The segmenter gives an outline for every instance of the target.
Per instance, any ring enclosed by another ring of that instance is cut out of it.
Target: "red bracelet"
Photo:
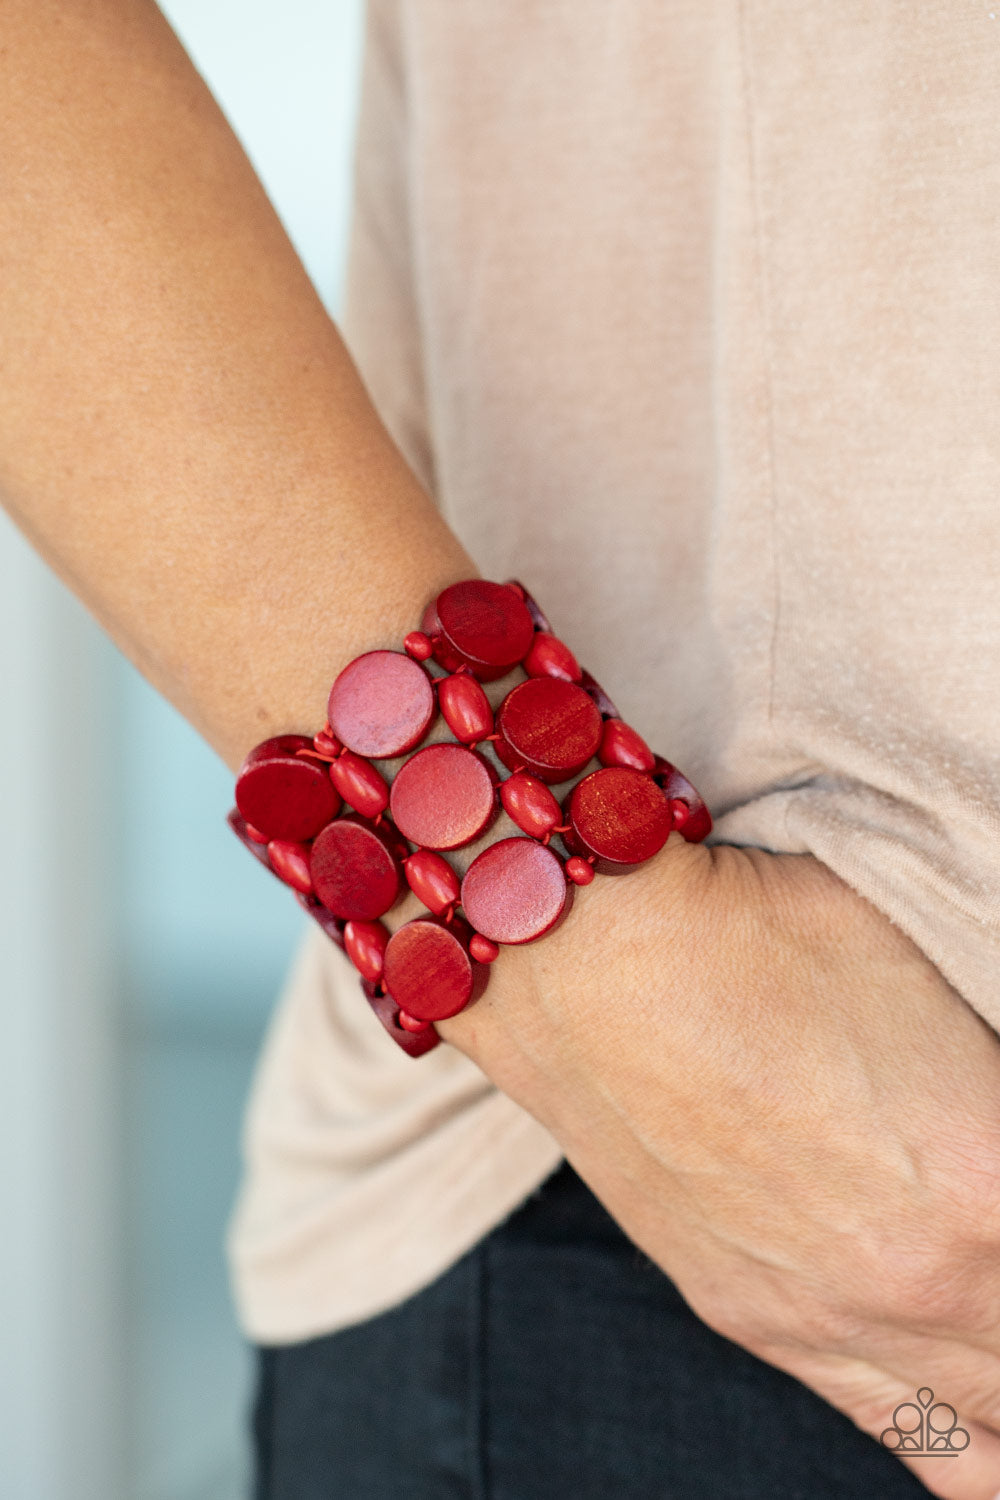
[[[251,751],[239,772],[230,826],[268,869],[296,891],[299,901],[358,968],[365,995],[386,1030],[410,1056],[420,1056],[439,1043],[433,1023],[456,1014],[481,994],[500,945],[526,943],[549,933],[568,913],[574,889],[602,873],[625,873],[659,853],[672,829],[693,843],[709,834],[712,819],[693,785],[625,723],[598,683],[579,664],[522,585],[474,579],[446,587],[404,642],[405,653],[379,649],[359,656],[340,672],[330,692],[326,726],[312,738],[293,733],[270,738]],[[502,808],[522,833],[484,846],[461,877],[444,855],[482,840]],[[390,934],[381,919],[411,889],[427,910]],[[484,687],[514,673],[519,677],[494,708]],[[439,713],[452,738],[424,743]],[[557,835],[567,854],[563,859],[551,845]]]

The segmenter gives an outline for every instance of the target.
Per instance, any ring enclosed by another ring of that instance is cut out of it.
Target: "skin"
[[[0,497],[30,538],[156,686],[172,700],[232,767],[265,735],[314,727],[335,670],[360,651],[400,640],[443,585],[476,571],[389,440],[240,148],[156,9],[144,0],[0,0]],[[806,1382],[875,1435],[917,1387],[930,1384],[957,1406],[974,1442],[959,1460],[910,1464],[935,1494],[958,1500],[992,1500],[1000,1489],[1000,1052],[996,1038],[905,936],[811,857],[689,846],[673,836],[661,856],[625,881],[595,881],[574,917],[542,943],[504,954],[484,999],[441,1030],[555,1133],[575,1167],[710,1325]]]

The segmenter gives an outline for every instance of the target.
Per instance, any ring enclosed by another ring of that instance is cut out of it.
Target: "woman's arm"
[[[233,766],[268,732],[313,726],[337,667],[364,648],[400,640],[441,585],[475,570],[384,432],[331,321],[324,311],[238,142],[156,7],[145,0],[3,0],[0,20],[0,497],[30,538],[144,672]]]

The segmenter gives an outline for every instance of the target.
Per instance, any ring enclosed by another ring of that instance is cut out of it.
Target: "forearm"
[[[335,669],[360,649],[401,639],[435,589],[473,568],[391,442],[238,143],[161,16],[147,0],[5,0],[0,61],[0,261],[0,496],[29,536],[143,670],[232,764],[268,732],[316,725]]]

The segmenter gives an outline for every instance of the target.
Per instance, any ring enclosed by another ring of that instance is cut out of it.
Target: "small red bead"
[[[560,806],[546,784],[523,770],[513,774],[500,784],[500,796],[504,809],[521,830],[535,838],[544,839],[559,825],[561,818]]]
[[[344,751],[330,766],[329,772],[331,780],[342,798],[357,812],[365,817],[375,819],[389,804],[389,788],[383,777],[371,763],[350,751]]]
[[[297,751],[312,749],[312,741],[303,735],[283,735],[263,742],[250,752],[237,776],[235,797],[238,809],[245,821],[271,839],[302,841],[312,838],[339,810],[340,800],[329,779],[325,766],[300,756]]]
[[[524,669],[530,677],[543,677],[548,676],[579,683],[582,676],[582,670],[570,649],[558,637],[543,631],[537,631],[530,649],[523,663]]]
[[[386,650],[377,650],[363,654],[347,665],[335,680],[329,697],[328,718],[332,733],[356,754],[373,759],[390,758],[407,753],[423,739],[435,715],[436,706],[430,678],[425,668],[404,653]]]
[[[268,836],[262,833],[248,822],[244,824],[247,836],[253,841],[260,844],[265,844],[269,842]]]
[[[628,766],[643,772],[652,772],[655,764],[654,754],[640,735],[629,725],[619,718],[608,718],[604,723],[598,757],[604,766]]]
[[[397,1016],[397,1023],[404,1030],[413,1034],[420,1034],[429,1030],[431,1025],[429,1021],[418,1018],[401,1009]]]
[[[405,859],[403,867],[407,881],[412,891],[434,915],[442,915],[449,907],[453,907],[459,900],[460,886],[457,874],[441,855],[428,849],[420,848]]]
[[[403,645],[407,654],[415,660],[422,662],[429,660],[433,653],[433,644],[429,637],[422,631],[412,631],[404,639]]]
[[[325,728],[317,733],[313,738],[313,747],[317,754],[329,759],[335,758],[341,753],[343,746],[329,730]]]
[[[576,775],[596,753],[601,737],[602,723],[600,713],[590,696],[579,686],[556,677],[528,678],[511,690],[500,705],[496,720],[498,737],[495,747],[498,758],[512,770],[526,769],[547,783],[565,781]]]
[[[438,743],[423,748],[404,763],[394,778],[390,791],[390,808],[393,819],[400,832],[413,843],[434,850],[454,849],[473,841],[483,833],[497,813],[494,771],[480,754],[464,746],[451,743]]]
[[[575,884],[579,886],[587,886],[593,881],[595,873],[593,867],[587,860],[577,856],[572,856],[566,863],[564,868],[566,876]]]
[[[435,1021],[457,1014],[471,1001],[477,990],[477,975],[468,951],[469,926],[459,921],[446,923],[440,918],[431,916],[416,919],[403,925],[391,936],[385,955],[383,982],[401,1010],[422,1020]]]
[[[469,950],[472,957],[481,963],[488,964],[496,960],[500,951],[499,946],[479,933],[475,933],[470,941]]]
[[[348,814],[328,824],[312,844],[310,866],[314,889],[319,900],[336,916],[350,920],[375,920],[391,908],[400,892],[401,868],[391,833],[352,814]]]
[[[494,721],[491,706],[481,685],[471,674],[464,673],[441,677],[436,682],[439,705],[443,716],[455,738],[464,744],[471,745],[483,740],[493,733]]]
[[[310,872],[310,849],[305,843],[287,840],[270,840],[267,845],[267,850],[273,871],[282,881],[305,894],[312,894],[313,888]]]
[[[343,928],[344,947],[351,961],[365,979],[375,983],[381,978],[385,951],[389,938],[388,931],[380,921],[348,921]]]
[[[435,645],[435,658],[441,662],[445,656],[458,656],[480,680],[492,680],[503,675],[522,660],[530,648],[534,632],[533,622],[525,603],[516,592],[505,585],[474,578],[449,586],[436,599],[433,610],[442,637]]]
[[[515,944],[530,942],[550,931],[564,914],[569,896],[561,862],[551,850],[531,839],[518,837],[501,840],[485,849],[471,864],[462,882],[461,895],[463,910],[475,929],[494,943]]]
[[[665,796],[650,776],[629,767],[609,767],[591,773],[577,784],[567,800],[567,820],[572,830],[563,836],[570,853],[596,858],[598,871],[615,873],[652,858],[664,845],[674,823]]]

